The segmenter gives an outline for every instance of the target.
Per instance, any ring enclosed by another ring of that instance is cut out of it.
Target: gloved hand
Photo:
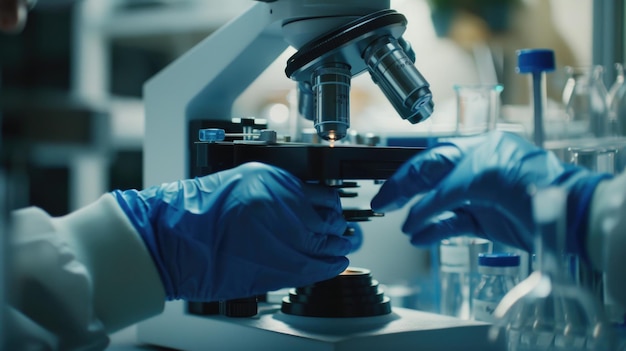
[[[348,222],[346,232],[343,237],[349,240],[351,244],[351,252],[355,252],[359,250],[363,243],[363,232],[361,227],[358,222]]]
[[[511,133],[491,132],[480,136],[454,139],[422,152],[406,163],[391,177],[383,185],[370,204],[376,212],[384,212],[400,208],[418,194],[425,194],[412,207],[402,229],[411,239],[413,245],[426,245],[448,237],[460,235],[474,235],[511,245],[529,251],[533,248],[534,228],[529,187],[543,188],[552,185],[565,187],[568,192],[567,209],[568,233],[566,247],[569,252],[582,254],[587,224],[587,214],[592,195],[598,183],[609,175],[595,174],[588,170],[577,166],[564,164],[552,153],[538,147]]]
[[[210,301],[248,297],[285,287],[306,285],[334,277],[348,266],[347,256],[352,246],[349,240],[342,237],[347,225],[342,215],[338,193],[333,189],[303,183],[289,173],[274,167],[258,163],[248,163],[232,169],[199,178],[155,186],[141,191],[114,191],[114,196],[145,242],[159,270],[168,299],[183,299],[193,301]]]

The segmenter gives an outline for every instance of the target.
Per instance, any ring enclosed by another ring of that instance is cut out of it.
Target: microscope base
[[[293,316],[282,313],[278,304],[259,304],[259,314],[250,318],[231,318],[220,316],[207,317],[185,314],[183,302],[169,302],[162,314],[138,325],[138,340],[144,343],[191,351],[196,350],[256,350],[260,351],[291,350],[311,351],[372,350],[399,350],[406,349],[441,350],[502,350],[501,344],[490,343],[487,336],[491,325],[473,321],[467,321],[440,315],[401,308],[394,308],[391,314],[373,317],[355,318],[322,318]]]

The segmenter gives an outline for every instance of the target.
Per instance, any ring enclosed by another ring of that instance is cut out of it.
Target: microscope
[[[410,45],[402,37],[408,22],[403,15],[390,8],[390,0],[257,0],[242,14],[219,29],[148,81],[144,87],[145,116],[144,186],[216,172],[250,161],[258,161],[281,167],[307,182],[315,182],[344,189],[353,186],[352,180],[383,180],[422,149],[336,144],[347,136],[350,125],[349,98],[351,78],[367,71],[401,117],[411,123],[418,123],[430,117],[434,107],[428,83],[414,65],[415,55]],[[163,314],[137,325],[139,342],[185,350],[230,349],[367,350],[421,347],[433,350],[466,349],[497,349],[487,338],[489,325],[409,309],[393,307],[367,269],[351,267],[339,277],[307,287],[295,287],[279,302],[252,296],[253,307],[246,301],[203,303],[177,301],[167,302]],[[312,121],[317,135],[328,143],[278,142],[274,135],[248,119],[232,124],[232,107],[235,100],[289,45],[298,51],[286,62],[285,79],[295,80],[298,90],[298,113]],[[367,220],[374,213],[343,211],[348,220]],[[242,136],[240,140],[227,139],[233,133]]]

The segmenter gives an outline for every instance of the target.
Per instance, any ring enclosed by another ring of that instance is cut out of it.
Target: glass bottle
[[[493,313],[503,297],[519,282],[520,266],[520,255],[512,253],[481,253],[478,257],[478,271],[481,275],[481,279],[477,286],[473,295],[472,306],[472,319],[492,323],[495,321]]]
[[[614,134],[617,136],[626,136],[626,82],[624,68],[621,63],[615,63],[616,73],[616,79],[609,90],[608,97],[609,110],[611,121],[613,125]]]
[[[599,65],[576,67],[567,66],[566,70],[568,78],[563,91],[563,103],[567,112],[568,120],[566,127],[567,133],[569,137],[600,137],[611,135],[611,125],[609,119],[608,105],[607,103],[608,93],[603,81],[603,67]]]
[[[494,312],[496,323],[491,338],[496,339],[500,330],[505,332],[508,351],[566,351],[592,350],[597,351],[612,350],[612,333],[605,319],[603,309],[588,291],[574,284],[564,269],[563,250],[565,246],[565,233],[566,225],[565,210],[567,194],[562,188],[551,187],[537,192],[533,197],[533,214],[537,232],[535,236],[536,270],[507,294]]]

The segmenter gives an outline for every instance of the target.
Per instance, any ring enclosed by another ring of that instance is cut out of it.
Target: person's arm
[[[107,334],[161,312],[165,301],[164,289],[149,253],[139,236],[128,219],[118,206],[114,197],[108,193],[91,205],[63,217],[53,218],[39,208],[32,208],[16,211],[12,217],[13,228],[12,261],[12,288],[11,307],[54,337],[55,349],[64,350],[74,349],[97,350],[104,349],[108,343]],[[38,332],[32,339],[42,339],[42,333]],[[12,340],[13,344],[25,340]]]
[[[44,331],[54,336],[60,350],[99,350],[107,345],[107,334],[159,313],[165,300],[215,301],[254,296],[282,288],[306,285],[335,277],[349,265],[346,255],[358,246],[360,231],[356,230],[351,240],[343,236],[347,226],[336,189],[304,183],[284,170],[258,163],[249,163],[228,170],[198,178],[166,183],[141,190],[115,191],[102,197],[95,203],[63,217],[53,219],[40,209],[32,208],[16,212],[13,217],[15,228],[12,265],[14,296],[10,304],[17,312],[41,326]]]
[[[588,256],[593,265],[606,273],[606,284],[610,296],[623,306],[626,306],[626,255],[626,171],[615,178],[600,183],[594,193],[590,209],[589,232],[587,239],[587,250]]]

